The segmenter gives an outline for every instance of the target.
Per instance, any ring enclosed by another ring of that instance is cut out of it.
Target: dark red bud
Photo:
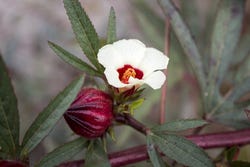
[[[26,165],[21,162],[13,160],[0,160],[0,167],[25,167],[28,165]]]
[[[92,88],[88,88],[86,89],[82,89],[79,93],[74,101],[71,105],[69,109],[64,113],[64,117],[66,121],[72,130],[77,134],[87,138],[96,138],[102,136],[110,125],[111,125],[113,117],[113,101],[111,97],[109,95],[102,91]]]

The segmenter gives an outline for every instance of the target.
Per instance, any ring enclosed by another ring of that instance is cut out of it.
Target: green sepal
[[[143,98],[139,98],[141,99],[138,99],[134,101],[129,105],[130,113],[132,115],[134,115],[134,110],[135,110],[140,107],[143,103],[145,99]]]

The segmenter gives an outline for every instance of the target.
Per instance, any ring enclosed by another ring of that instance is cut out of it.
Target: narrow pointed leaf
[[[83,61],[77,57],[67,51],[61,47],[56,44],[49,41],[48,43],[51,48],[61,59],[70,64],[74,67],[84,72],[85,72],[90,75],[97,76],[101,76],[101,74],[88,64]]]
[[[201,43],[204,42],[204,38],[201,37],[202,25],[200,24],[201,20],[201,19],[199,11],[199,5],[196,3],[190,3],[190,1],[180,1],[181,10],[179,12],[185,22],[189,28],[190,32],[191,32],[192,36],[194,36],[196,40],[200,40],[199,42],[197,41],[197,45],[203,44]],[[211,8],[210,10],[212,10]]]
[[[250,76],[246,78],[240,83],[233,88],[232,92],[229,97],[228,100],[234,102],[239,99],[239,98],[245,94],[249,93],[250,91]]]
[[[249,128],[250,126],[250,122],[248,117],[247,114],[244,109],[239,110],[227,111],[223,113],[219,113],[214,116],[213,120],[220,123],[236,129],[242,129]]]
[[[250,107],[250,99],[247,99],[242,102],[239,102],[240,99],[249,93],[250,93],[250,76],[248,76],[248,77],[242,80],[241,82],[237,83],[231,91],[229,96],[225,99],[220,100],[218,103],[221,103],[221,105],[216,112],[219,113],[223,113],[227,112],[229,113],[233,111],[238,112],[238,110],[240,110],[248,107],[249,105]]]
[[[214,167],[213,163],[212,162],[205,152],[200,148],[190,141],[180,136],[174,135],[154,134],[152,134],[152,138],[154,143],[158,145],[159,149],[168,157],[184,165],[192,167]]]
[[[207,122],[203,120],[199,120],[191,119],[189,120],[180,120],[169,122],[167,122],[161,125],[158,125],[152,128],[152,131],[155,132],[162,132],[166,131],[173,132],[183,131],[188,129],[195,128],[202,126],[206,124],[207,124]]]
[[[233,66],[237,68],[237,71],[232,71],[232,77],[231,81],[234,85],[238,83],[244,81],[242,80],[250,76],[250,50],[249,48],[249,52],[247,56],[238,64],[236,65],[238,66]],[[249,42],[250,44],[250,39]]]
[[[218,6],[220,0],[216,0],[212,2],[214,3],[210,3],[209,9],[209,13],[208,11],[204,21],[206,25],[202,31],[201,36],[197,37],[197,38],[201,39],[196,42],[199,42],[199,47],[197,48],[200,48],[202,57],[204,70],[206,75],[210,74],[209,73],[209,63],[208,63],[210,59],[210,47],[208,46],[211,46],[211,35],[213,31],[214,19],[215,21],[216,15],[218,13],[216,13]],[[200,20],[199,23],[200,25]]]
[[[147,151],[152,164],[153,164],[154,167],[166,167],[166,165],[159,154],[156,150],[155,148],[155,144],[154,144],[150,135],[148,135],[146,139],[147,139]]]
[[[72,102],[75,98],[77,94],[80,90],[83,83],[84,78],[83,75],[72,82],[60,93],[52,100],[49,104],[38,116],[29,128],[25,135],[23,140],[22,147],[21,156],[25,156],[37,146],[42,140],[42,139],[46,137],[53,128],[54,126],[68,108]]]
[[[82,151],[83,151],[86,146],[86,142],[87,140],[81,137],[80,137],[57,148],[51,152],[49,153],[44,157],[41,160],[36,166],[37,167],[53,167],[58,165],[63,162],[70,160],[73,156]]]
[[[250,33],[247,33],[243,35],[240,40],[239,44],[238,44],[234,53],[234,55],[238,55],[233,57],[235,58],[231,60],[231,63],[234,65],[236,65],[244,60],[250,53],[250,49],[249,45],[250,41]]]
[[[103,146],[99,140],[96,140],[92,146],[92,147],[87,150],[86,157],[84,165],[84,167],[110,167],[109,159],[108,158],[107,154],[104,149],[104,144]]]
[[[110,44],[116,41],[116,17],[115,12],[113,7],[111,7],[109,17],[108,27],[107,38],[107,43]]]
[[[242,25],[242,21],[244,10],[244,6],[245,0],[222,0],[218,9],[217,17],[216,18],[212,35],[210,56],[210,68],[209,79],[211,87],[210,88],[211,91],[220,85],[223,79],[228,68],[229,64],[235,56],[234,54],[234,50],[238,42],[241,30]]]
[[[205,90],[205,76],[202,62],[200,54],[187,26],[184,22],[179,13],[174,5],[171,1],[172,0],[158,0],[166,16],[168,16],[170,19],[171,26],[173,27],[173,31],[174,31],[181,45],[193,68],[202,90]]]
[[[7,71],[7,69],[4,63],[1,54],[0,57],[0,147],[2,152],[8,153],[14,157],[19,146],[19,115],[17,105],[17,100],[9,77]]]
[[[80,46],[87,57],[94,66],[98,68],[100,67],[96,57],[99,49],[99,39],[94,27],[91,22],[88,16],[84,10],[81,6],[80,2],[77,0],[64,0],[64,6],[66,10],[68,16],[71,23],[72,28],[75,34],[75,36]]]
[[[135,9],[134,12],[135,12],[135,16],[140,27],[142,32],[143,32],[143,37],[144,35],[146,40],[147,40],[157,48],[161,50],[165,49],[164,48],[164,42],[165,26],[164,19],[163,19],[158,15],[155,12],[145,1],[132,1]]]

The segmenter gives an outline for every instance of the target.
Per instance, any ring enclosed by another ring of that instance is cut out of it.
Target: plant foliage
[[[8,154],[13,158],[18,154],[19,144],[19,115],[17,105],[17,101],[7,70],[2,57],[0,53],[0,144],[1,152]]]

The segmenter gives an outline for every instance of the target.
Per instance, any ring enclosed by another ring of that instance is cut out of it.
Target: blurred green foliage
[[[228,1],[224,0],[219,1],[207,2],[202,4],[197,1],[189,1],[181,0],[178,4],[178,11],[188,27],[192,38],[197,46],[199,54],[202,60],[204,74],[206,81],[204,91],[199,83],[199,78],[188,60],[189,58],[185,53],[180,43],[185,37],[176,35],[176,27],[174,27],[173,18],[174,12],[168,14],[169,6],[168,1],[162,1],[172,24],[170,31],[170,49],[169,53],[170,59],[170,63],[168,69],[168,81],[166,117],[167,120],[178,119],[184,117],[189,118],[197,117],[207,119],[215,124],[222,124],[221,128],[226,128],[231,127],[237,129],[250,128],[250,122],[244,110],[250,108],[250,75],[249,71],[250,63],[250,41],[249,37],[250,33],[247,13],[250,13],[246,9],[248,4],[242,0],[238,1],[232,0]],[[165,21],[159,15],[156,10],[147,3],[138,0],[133,3],[135,6],[135,13],[138,19],[139,24],[146,40],[163,49],[166,36],[163,29],[158,27],[160,25],[164,26]],[[153,42],[155,38],[159,42]],[[209,128],[204,130],[209,132]],[[189,104],[188,106],[184,107],[185,104]]]

